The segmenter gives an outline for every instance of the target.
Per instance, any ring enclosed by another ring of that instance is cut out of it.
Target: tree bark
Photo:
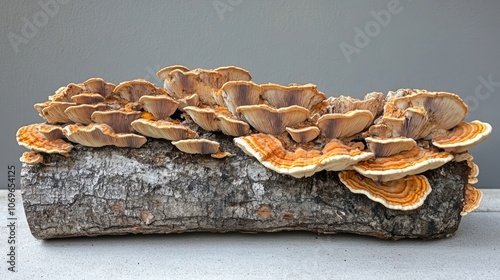
[[[150,139],[141,149],[118,148],[114,147],[92,148],[75,145],[68,158],[58,155],[45,155],[46,165],[23,165],[21,184],[24,208],[32,234],[39,239],[85,236],[135,234],[158,234],[205,231],[210,232],[269,232],[298,230],[329,234],[338,233],[352,233],[389,239],[412,238],[430,239],[451,236],[458,228],[460,221],[468,170],[465,162],[451,162],[442,167],[425,173],[433,188],[424,205],[415,210],[407,211],[392,210],[370,200],[365,195],[351,193],[339,180],[336,172],[320,172],[311,177],[298,179],[279,174],[266,168],[233,145],[230,137],[212,134],[211,138],[220,142],[222,150],[231,152],[233,156],[222,159],[215,159],[208,156],[186,154],[179,151],[167,141]]]

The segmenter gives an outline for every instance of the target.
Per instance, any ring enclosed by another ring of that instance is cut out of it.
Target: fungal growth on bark
[[[493,128],[488,124],[480,121],[464,122],[469,110],[463,100],[456,94],[413,89],[402,89],[386,94],[375,92],[369,93],[363,100],[342,96],[329,98],[313,84],[259,84],[252,82],[250,73],[242,68],[231,66],[212,69],[189,69],[178,64],[160,70],[157,74],[164,82],[164,88],[159,88],[147,81],[140,79],[122,82],[116,86],[99,78],[93,78],[81,83],[72,83],[60,88],[45,101],[34,106],[46,123],[26,125],[17,131],[17,142],[29,150],[20,159],[27,165],[45,165],[43,154],[54,154],[69,156],[74,145],[93,147],[112,146],[139,149],[151,139],[162,139],[166,152],[176,150],[193,159],[211,157],[223,163],[239,149],[247,155],[248,160],[255,160],[273,174],[284,174],[292,179],[313,177],[322,172],[335,174],[350,192],[363,195],[388,209],[399,211],[415,210],[422,206],[434,188],[424,173],[439,168],[452,161],[466,161],[470,169],[461,215],[465,215],[477,207],[482,197],[480,191],[471,185],[476,184],[479,170],[468,150],[488,138]],[[224,139],[231,139],[228,145]]]

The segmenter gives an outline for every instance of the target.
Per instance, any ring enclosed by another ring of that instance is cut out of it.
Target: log
[[[217,134],[210,134],[211,139],[221,142],[221,150],[231,152],[232,156],[222,159],[182,153],[165,140],[148,139],[147,143],[139,149],[110,147],[92,148],[76,145],[68,157],[57,155],[45,155],[45,164],[23,165],[21,182],[23,203],[30,230],[35,238],[42,239],[84,236],[137,234],[160,234],[190,232],[270,232],[299,230],[325,234],[348,233],[373,236],[386,239],[416,238],[429,239],[451,236],[458,229],[469,168],[465,162],[451,162],[437,169],[424,173],[433,189],[422,206],[410,211],[391,210],[361,194],[353,194],[340,182],[337,173],[322,171],[311,177],[297,179],[269,170],[234,146],[232,138]]]

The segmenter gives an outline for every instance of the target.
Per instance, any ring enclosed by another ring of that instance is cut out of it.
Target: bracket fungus
[[[415,140],[411,138],[402,137],[388,138],[370,137],[366,137],[365,140],[367,143],[370,150],[374,153],[376,157],[386,157],[394,155],[404,151],[408,151],[417,146],[417,144]]]
[[[168,67],[161,70],[157,73],[157,76],[164,81],[164,87],[168,93],[175,99],[179,99],[184,98],[193,94],[197,94],[203,103],[209,105],[215,104],[214,93],[222,87],[224,83],[234,80],[242,80],[247,81],[251,79],[251,76],[249,72],[241,68],[232,66],[216,68],[217,69],[200,69],[188,70],[188,68],[181,66],[176,66],[174,67]]]
[[[434,137],[432,142],[434,146],[445,150],[451,152],[458,153],[462,153],[467,151],[478,144],[483,141],[491,134],[492,128],[490,124],[475,120],[469,123],[463,122],[454,127],[450,130],[446,132],[441,135]]]
[[[165,119],[173,114],[177,109],[179,102],[165,95],[149,96],[151,95],[144,95],[139,99],[139,103],[143,105],[143,107],[146,111],[150,113],[157,119]]]
[[[20,161],[29,165],[35,165],[39,163],[44,163],[44,159],[42,154],[37,152],[31,151],[27,151],[29,152],[23,152],[22,156],[20,157]]]
[[[372,123],[374,115],[370,111],[366,110],[354,110],[342,114],[338,113],[326,114],[320,117],[317,122],[317,125],[323,134],[328,138],[334,139],[335,138],[342,138],[352,136],[364,130],[368,125]]]
[[[279,139],[272,135],[259,133],[233,139],[235,144],[239,147],[246,153],[254,157],[266,167],[279,173],[289,175],[298,178],[311,176],[315,173],[323,170],[336,171],[343,170],[358,162],[373,157],[372,153],[357,150],[347,146],[336,140],[332,140],[326,144],[323,149],[309,149],[297,148],[293,150],[287,150]]]
[[[73,146],[64,140],[90,147],[114,146],[138,148],[147,142],[147,137],[165,139],[165,145],[173,145],[183,152],[191,154],[210,154],[217,159],[228,156],[230,152],[222,152],[216,135],[224,134],[234,138],[233,145],[223,149],[240,149],[271,170],[297,178],[310,176],[322,170],[339,172],[340,179],[353,193],[361,193],[391,209],[410,210],[420,207],[431,190],[429,182],[421,173],[441,166],[452,160],[468,162],[470,169],[469,184],[477,183],[478,167],[472,161],[472,157],[467,151],[488,137],[492,129],[489,124],[478,121],[464,122],[468,109],[464,101],[456,94],[413,89],[401,89],[385,95],[379,92],[368,93],[362,100],[344,96],[328,98],[312,84],[257,84],[252,81],[250,73],[242,68],[231,66],[212,69],[189,69],[178,64],[161,69],[157,74],[164,83],[164,88],[159,88],[149,81],[139,79],[123,82],[116,85],[99,78],[92,78],[82,83],[71,83],[60,88],[45,101],[34,106],[46,123],[24,126],[17,131],[17,142],[30,150],[20,160],[30,165],[43,162],[43,153],[58,153],[67,156]],[[468,185],[463,214],[476,208],[481,198],[480,191]]]
[[[113,93],[121,98],[131,102],[138,102],[141,97],[145,95],[153,95],[166,94],[163,89],[158,88],[152,83],[148,81],[141,79],[134,79],[136,80],[126,81],[121,83],[114,88]]]
[[[321,132],[319,128],[315,126],[305,126],[307,127],[297,128],[286,127],[286,130],[294,141],[298,143],[306,143],[311,141],[318,137],[320,133]]]
[[[404,210],[412,210],[421,206],[424,202],[427,196],[431,191],[431,186],[425,176],[421,175],[409,175],[404,178],[381,183],[365,177],[354,171],[348,170],[350,171],[341,171],[339,174],[339,178],[344,185],[351,191],[354,193],[360,193],[365,195],[372,200],[382,204],[389,209]]]
[[[112,128],[114,132],[119,133],[127,133],[131,131],[131,123],[142,115],[140,111],[127,111],[114,110],[110,111],[96,111],[91,115],[91,119],[96,123],[101,123],[109,125]]]
[[[428,170],[437,168],[452,160],[453,159],[453,155],[447,152],[440,152],[436,149],[426,149],[418,147],[415,147],[410,150],[401,152],[395,155],[387,157],[380,157],[361,162],[353,166],[354,170],[355,170],[364,176],[374,180],[383,182],[400,179],[408,175],[412,175],[422,173]]]
[[[483,197],[483,193],[478,189],[469,184],[466,185],[465,194],[464,205],[460,215],[464,216],[478,208],[481,202]]]
[[[218,142],[205,139],[188,139],[184,140],[180,140],[172,142],[172,144],[182,151],[189,154],[200,154],[204,155],[209,154],[216,154],[219,150],[220,145]]]
[[[242,117],[253,127],[260,132],[274,135],[278,135],[282,133],[286,130],[286,127],[293,126],[306,120],[309,116],[309,109],[295,105],[287,107],[284,107],[277,109],[264,104],[259,105],[249,105],[237,107],[237,112],[241,113]]]
[[[141,118],[136,120],[131,123],[132,128],[139,133],[148,137],[164,139],[174,141],[197,137],[196,132],[192,130],[188,127],[181,124],[175,123],[169,121],[163,120],[157,120],[157,121]]]
[[[16,136],[17,141],[19,145],[23,146],[32,151],[50,154],[55,153],[67,156],[73,147],[70,143],[68,143],[61,139],[49,140],[39,131],[39,127],[46,124],[32,124],[30,125],[24,126],[18,129]]]
[[[109,145],[113,145],[119,147],[124,147],[139,148],[148,140],[143,136],[130,133],[117,133],[107,124],[92,123],[87,126],[77,124],[73,125],[67,125],[63,130],[66,137],[69,141],[81,144],[82,145],[92,147],[100,147]]]

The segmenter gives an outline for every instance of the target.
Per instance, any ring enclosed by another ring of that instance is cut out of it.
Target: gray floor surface
[[[294,279],[500,279],[500,190],[483,190],[485,195],[481,207],[476,211],[464,217],[456,234],[452,238],[429,241],[415,240],[383,241],[375,238],[344,234],[336,235],[319,235],[302,232],[292,232],[265,234],[243,234],[239,233],[223,234],[197,233],[169,235],[135,235],[112,237],[76,238],[44,241],[36,240],[30,232],[19,200],[17,205],[16,252],[16,272],[7,271],[7,261],[9,250],[7,220],[7,191],[0,190],[0,215],[3,224],[0,228],[0,279]]]

